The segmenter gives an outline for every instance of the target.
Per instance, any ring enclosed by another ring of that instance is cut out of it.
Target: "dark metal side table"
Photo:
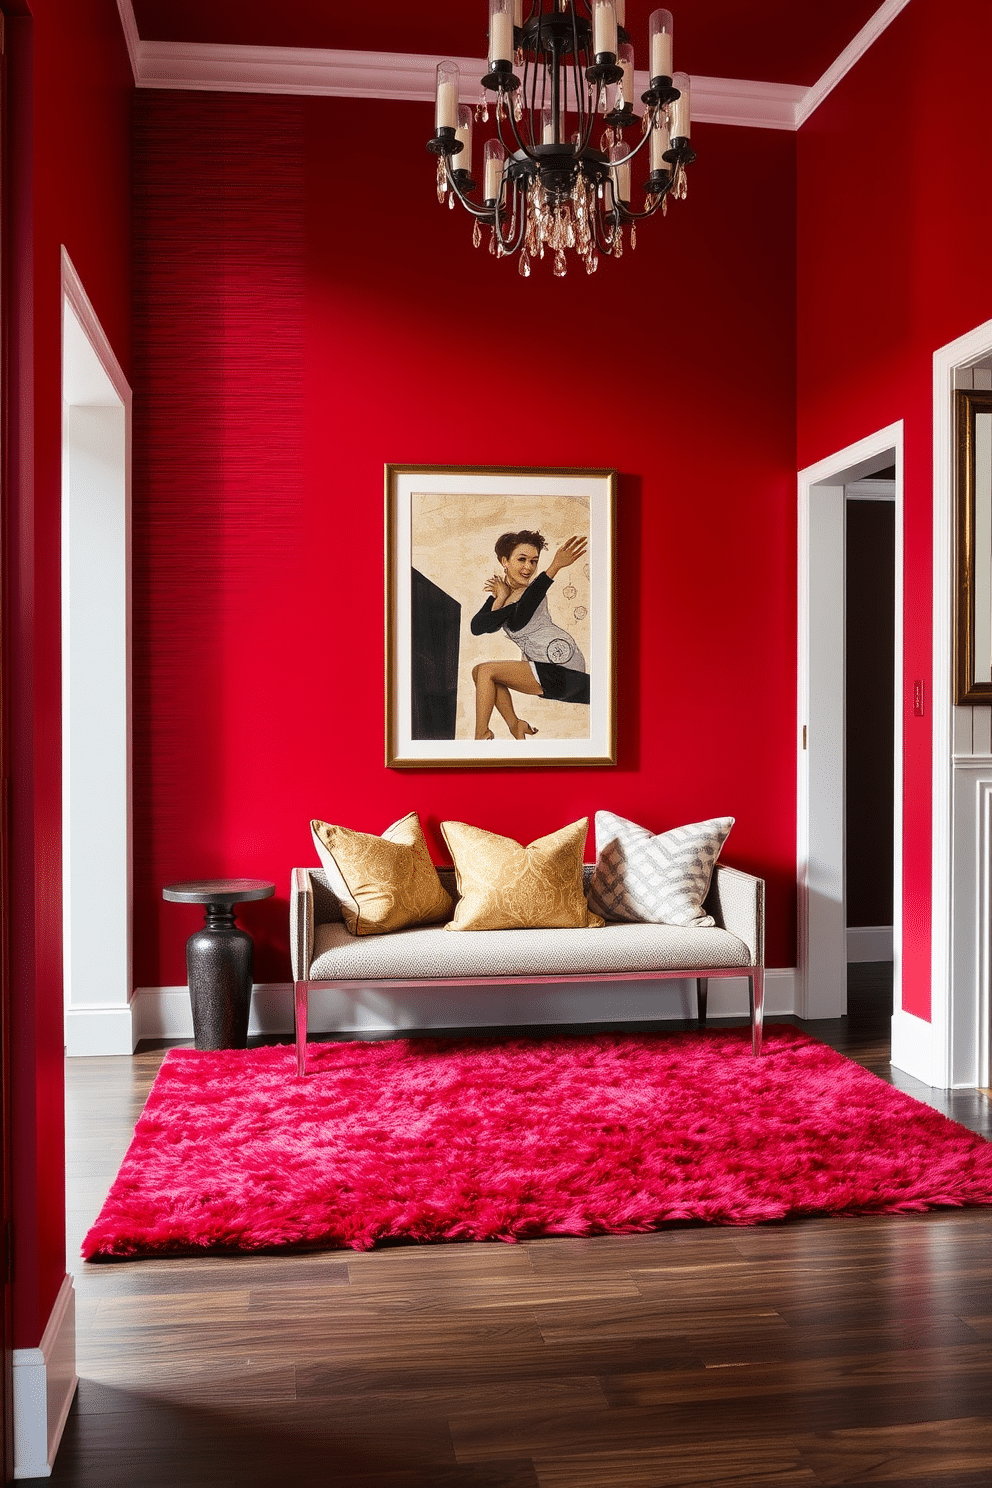
[[[193,1017],[195,1048],[202,1051],[246,1047],[253,976],[253,942],[251,936],[235,924],[234,905],[270,897],[275,893],[275,883],[254,879],[219,879],[172,884],[162,889],[165,901],[205,904],[205,926],[188,938],[186,949],[187,970]]]

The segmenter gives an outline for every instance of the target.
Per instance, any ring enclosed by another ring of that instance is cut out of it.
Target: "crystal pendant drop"
[[[564,252],[560,247],[556,252],[553,272],[555,277],[565,277],[567,273],[567,265]]]
[[[474,247],[477,248],[481,245],[481,230],[478,220],[475,220],[473,227],[472,239]]]
[[[489,253],[495,256],[496,252],[496,231],[494,226],[491,230],[489,242]]]
[[[614,234],[612,248],[613,256],[617,259],[621,258],[623,254],[623,233],[621,225],[616,227]]]
[[[630,246],[631,250],[636,250],[636,224],[631,224],[630,233]]]
[[[453,192],[449,195],[448,206],[449,204],[449,209],[453,211],[455,207],[455,196]]]
[[[443,157],[439,157],[437,167],[437,193],[439,203],[443,205],[447,188],[445,166]]]
[[[521,254],[518,271],[522,277],[529,277],[531,273],[530,259],[528,254],[525,249]]]

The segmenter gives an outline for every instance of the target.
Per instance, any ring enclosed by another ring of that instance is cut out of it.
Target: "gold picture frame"
[[[616,765],[615,639],[615,471],[557,468],[464,467],[390,464],[385,467],[386,579],[386,765],[390,768],[544,767]],[[514,549],[537,568],[528,578],[511,581],[495,551],[498,538],[531,536]],[[476,737],[480,716],[489,707],[489,737]]]
[[[955,670],[955,702],[960,705],[992,705],[992,390],[958,390],[955,394],[955,415],[957,458],[956,525],[956,600],[954,634]]]

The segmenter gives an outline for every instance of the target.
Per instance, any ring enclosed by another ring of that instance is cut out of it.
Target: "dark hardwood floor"
[[[862,1483],[979,1488],[992,1486],[992,1210],[851,1219],[817,1219],[745,1229],[690,1227],[641,1236],[394,1248],[375,1252],[82,1265],[78,1242],[100,1207],[165,1050],[156,1046],[127,1059],[76,1059],[68,1062],[70,1266],[78,1287],[78,1391],[51,1483],[101,1488],[339,1485],[343,1488],[715,1488]],[[992,1104],[980,1093],[936,1094],[889,1069],[886,969],[858,968],[848,1018],[808,1026],[815,1035],[977,1131],[992,1137]]]

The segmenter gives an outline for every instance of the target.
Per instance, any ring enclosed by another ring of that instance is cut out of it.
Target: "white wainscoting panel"
[[[849,963],[874,962],[884,962],[893,960],[893,926],[873,926],[869,927],[847,927],[847,959]]]
[[[75,1369],[75,1296],[71,1276],[66,1274],[39,1346],[13,1350],[14,1479],[49,1478],[78,1381]]]
[[[695,982],[674,980],[472,988],[462,989],[427,986],[403,994],[383,992],[372,984],[361,994],[314,986],[309,996],[309,1030],[311,1034],[553,1024],[695,1018]],[[135,1038],[191,1039],[193,1035],[191,1009],[187,987],[138,988],[136,991]],[[249,1029],[252,1034],[291,1035],[293,1028],[293,983],[255,984]],[[747,979],[734,977],[709,981],[708,1017],[747,1017],[749,1008]],[[795,1011],[795,970],[771,968],[765,974],[765,1015],[789,1015]]]
[[[932,1024],[899,1008],[893,1015],[891,1025],[891,1062],[893,1066],[928,1085],[944,1089],[943,1073],[936,1066],[934,1032]]]
[[[984,756],[953,759],[952,864],[953,899],[947,1057],[949,1083],[953,1088],[989,1085],[990,963],[990,893],[992,889],[992,753]]]

